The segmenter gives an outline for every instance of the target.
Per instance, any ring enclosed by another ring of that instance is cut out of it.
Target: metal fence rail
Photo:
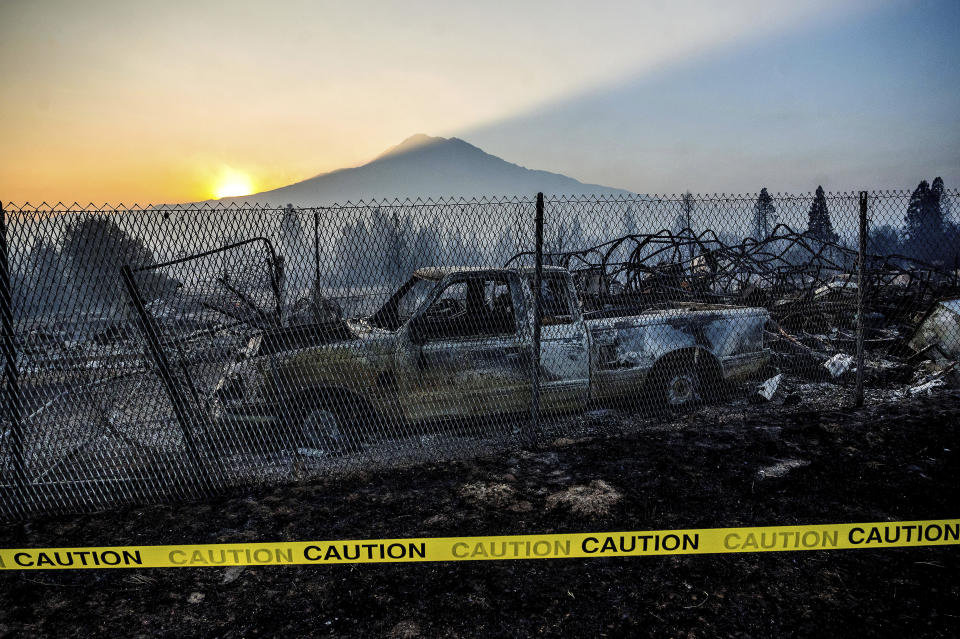
[[[311,208],[242,206],[104,207],[5,205],[0,223],[0,290],[5,394],[0,445],[0,518],[7,519],[209,494],[229,486],[295,480],[348,468],[451,457],[563,434],[573,414],[606,405],[671,413],[740,406],[749,401],[791,402],[804,393],[838,393],[849,402],[883,402],[957,382],[960,233],[953,206],[958,194],[936,181],[910,192],[724,196],[542,197],[373,202]]]

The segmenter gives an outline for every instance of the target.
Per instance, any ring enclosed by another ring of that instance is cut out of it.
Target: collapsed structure
[[[764,307],[772,317],[767,329],[768,344],[775,350],[775,362],[782,370],[816,376],[839,377],[853,368],[847,354],[855,350],[859,287],[863,285],[864,341],[872,374],[911,373],[919,362],[933,360],[940,363],[925,367],[940,377],[952,371],[959,352],[956,342],[957,301],[944,301],[960,295],[960,271],[938,264],[931,264],[900,255],[866,255],[861,284],[856,251],[837,242],[823,240],[780,224],[763,241],[747,237],[738,243],[725,242],[711,230],[698,234],[687,228],[677,232],[663,230],[654,234],[631,234],[588,248],[544,255],[545,263],[563,266],[572,272],[588,315],[602,316],[622,307],[656,309],[694,303],[706,303]],[[519,253],[506,262],[508,266],[530,259],[531,253]]]

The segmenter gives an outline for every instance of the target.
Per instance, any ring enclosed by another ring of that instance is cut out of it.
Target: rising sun
[[[226,197],[234,197],[248,195],[252,193],[253,189],[251,181],[249,177],[241,173],[233,172],[229,172],[222,177],[214,190],[215,198],[220,199]]]

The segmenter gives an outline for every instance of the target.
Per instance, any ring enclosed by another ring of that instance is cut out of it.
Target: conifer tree
[[[67,263],[65,271],[78,298],[84,302],[88,311],[100,311],[125,303],[126,295],[118,284],[118,273],[122,265],[128,265],[134,268],[155,264],[153,253],[141,239],[133,236],[122,228],[109,216],[83,216],[70,223],[66,229],[61,254]],[[147,270],[134,273],[141,294],[149,301],[170,294],[180,283],[160,272]]]
[[[510,228],[503,228],[499,232],[495,243],[493,247],[490,262],[495,265],[502,265],[519,252],[516,242]]]
[[[906,232],[909,239],[919,236],[922,232],[925,225],[924,215],[926,202],[929,198],[929,185],[926,180],[922,180],[911,195],[905,219],[906,225]]]
[[[911,195],[905,219],[906,231],[905,251],[909,256],[925,260],[937,259],[939,252],[939,245],[942,241],[944,230],[944,221],[941,203],[944,189],[943,180],[939,177],[934,180],[932,187],[923,179]]]
[[[439,265],[441,248],[440,236],[435,226],[426,224],[419,229],[416,234],[414,244],[413,253],[411,257],[411,267],[415,269],[427,266],[435,266]]]
[[[625,210],[623,217],[623,227],[624,235],[631,235],[637,232],[636,220],[632,206],[628,205]]]
[[[26,272],[21,274],[22,284],[13,288],[15,296],[22,301],[18,304],[15,300],[14,307],[28,314],[41,314],[49,310],[57,310],[58,301],[75,297],[66,290],[69,286],[68,277],[62,256],[53,243],[41,238],[28,254]]]
[[[358,219],[352,222],[348,221],[343,228],[341,239],[336,248],[336,260],[334,266],[335,275],[342,285],[350,286],[368,283],[374,279],[374,275],[370,256],[373,252],[370,240],[369,229],[363,219]]]
[[[762,241],[769,237],[775,223],[775,214],[776,210],[772,198],[765,187],[761,189],[754,208],[753,231],[753,237],[758,240]]]
[[[824,191],[822,186],[818,186],[816,191],[815,196],[810,208],[807,233],[819,240],[823,242],[837,242],[839,238],[833,229],[828,209]]]
[[[901,252],[900,238],[896,229],[889,225],[883,225],[869,230],[867,251],[871,254],[884,256],[897,254]]]
[[[286,304],[292,304],[309,290],[312,277],[311,248],[300,221],[301,213],[289,203],[285,208],[281,221],[281,251],[284,267],[284,295]]]
[[[946,221],[946,217],[944,209],[944,183],[942,178],[938,176],[931,182],[930,192],[928,198],[928,214],[929,218],[936,228],[942,230]]]
[[[383,256],[380,272],[383,284],[389,287],[401,282],[407,275],[409,268],[410,242],[409,220],[394,210],[386,214],[377,209],[374,218],[373,233],[375,240],[378,244]]]

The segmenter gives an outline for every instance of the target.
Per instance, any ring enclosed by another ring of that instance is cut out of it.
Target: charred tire
[[[340,455],[355,451],[359,448],[358,430],[356,426],[356,421],[345,408],[328,402],[315,400],[304,405],[296,420],[297,445],[327,455]]]
[[[685,411],[706,403],[717,401],[723,395],[723,381],[714,359],[701,355],[699,358],[692,354],[685,354],[681,356],[669,356],[659,361],[651,372],[647,386],[657,406],[675,411]]]

